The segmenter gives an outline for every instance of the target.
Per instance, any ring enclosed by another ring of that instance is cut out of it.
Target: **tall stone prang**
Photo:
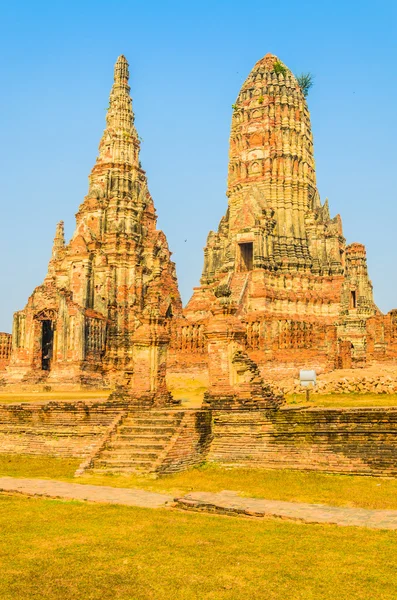
[[[89,190],[76,215],[76,228],[70,243],[65,243],[63,222],[57,225],[53,248],[46,278],[30,297],[25,309],[15,314],[13,329],[13,349],[7,372],[7,381],[102,384],[104,380],[130,379],[134,370],[134,338],[136,330],[143,324],[149,324],[156,339],[168,339],[169,318],[182,312],[174,265],[164,233],[156,229],[156,212],[148,189],[146,176],[139,159],[140,140],[135,127],[130,91],[128,61],[121,55],[116,62],[106,119],[106,127],[99,145],[99,155],[89,177]]]
[[[257,62],[242,87],[233,108],[230,143],[227,191],[228,209],[216,232],[209,233],[204,253],[204,266],[200,287],[196,288],[184,312],[185,320],[174,336],[173,346],[177,352],[183,349],[184,339],[192,340],[194,331],[200,330],[203,337],[215,298],[227,297],[238,306],[237,314],[246,326],[246,347],[261,366],[312,365],[319,368],[333,368],[338,362],[338,353],[346,354],[346,341],[353,337],[352,357],[358,364],[365,360],[366,334],[366,320],[379,312],[374,304],[371,283],[368,278],[364,246],[357,244],[346,247],[340,215],[331,218],[327,199],[323,204],[317,191],[310,116],[305,97],[295,76],[276,56],[269,54]]]

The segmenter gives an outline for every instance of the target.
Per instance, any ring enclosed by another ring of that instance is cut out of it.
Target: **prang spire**
[[[60,250],[64,249],[65,245],[64,226],[64,221],[57,222],[55,235],[53,243],[52,252],[51,258],[49,262],[48,269],[47,277],[51,277],[55,275],[55,264],[59,256]]]
[[[114,165],[122,163],[131,167],[139,168],[139,149],[140,145],[137,133],[134,124],[134,115],[132,105],[132,100],[130,94],[128,62],[122,54],[117,59],[114,70],[114,82],[110,94],[106,118],[106,127],[99,146],[99,154],[94,171],[101,165],[112,163]]]

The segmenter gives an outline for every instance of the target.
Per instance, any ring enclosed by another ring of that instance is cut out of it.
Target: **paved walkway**
[[[52,480],[29,479],[6,477],[0,477],[0,492],[11,493],[21,493],[25,495],[98,502],[150,508],[169,507],[231,515],[244,515],[254,517],[275,517],[309,523],[332,524],[343,526],[356,526],[379,529],[397,530],[397,510],[374,510],[355,508],[335,507],[317,504],[300,503],[240,497],[236,492],[226,491],[216,493],[204,492],[197,492],[175,499],[170,495],[151,492],[143,490],[79,484]]]
[[[16,492],[32,496],[41,496],[71,500],[78,500],[117,504],[129,506],[152,508],[159,508],[173,502],[173,496],[169,495],[151,492],[139,489],[118,488],[107,486],[100,486],[79,484],[52,480],[29,479],[6,477],[0,477],[0,491],[9,493]]]
[[[345,526],[358,526],[379,529],[397,529],[397,510],[373,510],[357,508],[334,507],[326,505],[248,498],[241,497],[235,492],[227,491],[217,493],[199,492],[192,493],[176,500],[178,506],[188,509],[225,514],[240,514],[259,517],[270,516],[299,521],[307,523],[334,524]]]

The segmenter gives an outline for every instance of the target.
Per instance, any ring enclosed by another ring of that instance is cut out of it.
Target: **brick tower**
[[[230,143],[227,194],[228,208],[219,225],[218,231],[209,233],[204,253],[204,266],[200,287],[196,288],[184,312],[186,321],[178,333],[179,348],[183,348],[183,337],[192,339],[194,331],[205,331],[206,321],[217,298],[225,297],[237,305],[237,313],[246,324],[246,347],[261,365],[305,365],[333,368],[337,362],[338,342],[355,335],[353,358],[362,360],[365,352],[365,320],[376,312],[366,266],[365,250],[360,244],[346,247],[340,216],[331,219],[327,199],[323,205],[317,191],[310,116],[305,97],[294,75],[276,56],[268,54],[255,65],[242,87],[233,108]]]
[[[15,313],[13,329],[13,349],[7,373],[7,381],[101,384],[104,376],[112,380],[133,372],[133,347],[137,329],[144,324],[156,329],[155,339],[166,339],[168,317],[181,313],[181,304],[174,266],[164,233],[156,229],[156,213],[147,185],[147,180],[139,159],[140,142],[135,127],[130,93],[128,61],[121,55],[116,62],[106,119],[106,127],[99,145],[99,155],[89,177],[89,190],[76,215],[76,229],[70,242],[65,244],[62,222],[58,224],[47,275],[42,285],[35,289],[24,310]]]

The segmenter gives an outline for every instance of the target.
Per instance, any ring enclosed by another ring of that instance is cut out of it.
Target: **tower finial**
[[[99,145],[99,155],[90,177],[90,188],[97,184],[101,187],[103,183],[102,167],[108,169],[109,165],[122,164],[134,170],[135,174],[140,170],[139,155],[140,142],[134,124],[134,116],[128,80],[129,76],[128,62],[124,55],[120,55],[115,63],[114,72],[114,82],[110,94],[106,117],[106,127]]]
[[[52,258],[57,258],[58,252],[59,250],[65,246],[64,227],[64,221],[61,220],[61,221],[57,223],[55,235],[53,245],[52,254]]]
[[[128,85],[129,75],[129,68],[128,62],[124,55],[120,55],[117,60],[115,65],[114,72],[114,80],[115,84],[121,84]]]
[[[52,252],[51,258],[49,262],[48,269],[47,277],[54,276],[55,272],[55,264],[59,256],[59,251],[65,247],[64,227],[64,223],[65,222],[61,221],[57,223],[55,235],[53,243]]]

